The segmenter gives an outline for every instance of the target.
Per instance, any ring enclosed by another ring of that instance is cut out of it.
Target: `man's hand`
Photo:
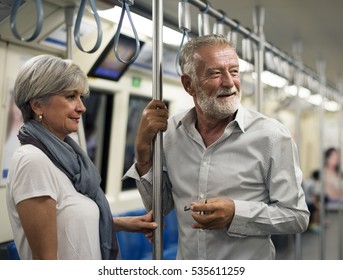
[[[196,222],[192,226],[193,228],[200,229],[219,229],[228,227],[230,225],[235,213],[235,206],[233,201],[229,199],[219,198],[206,199],[206,203],[202,202],[192,202],[190,209],[192,212],[192,216]]]
[[[159,131],[163,132],[167,130],[168,120],[168,109],[162,101],[158,100],[152,100],[146,107],[143,112],[137,132],[136,140],[135,144],[136,156],[137,163],[136,166],[138,173],[142,176],[149,170],[152,165],[152,146],[153,140]]]

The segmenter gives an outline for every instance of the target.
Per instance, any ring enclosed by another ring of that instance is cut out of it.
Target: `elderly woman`
[[[89,158],[72,138],[67,135],[77,131],[82,114],[87,110],[81,100],[89,94],[87,77],[81,69],[71,61],[48,55],[40,55],[29,60],[21,69],[15,82],[14,95],[15,101],[23,116],[24,124],[21,128],[18,137],[22,145],[14,153],[10,167],[7,189],[7,205],[15,242],[21,259],[117,259],[118,249],[115,232],[120,230],[133,231],[140,231],[151,237],[151,231],[157,227],[156,223],[152,222],[152,214],[136,217],[121,217],[113,219],[108,202],[100,186],[101,177]]]

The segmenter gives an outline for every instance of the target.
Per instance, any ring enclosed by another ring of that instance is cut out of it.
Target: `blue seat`
[[[152,246],[144,235],[143,233],[120,231],[122,232],[117,232],[117,238],[121,254],[122,260],[137,260],[142,259],[148,254],[152,252]],[[137,216],[144,215],[148,212],[144,209],[138,209],[136,210],[128,211],[114,216],[114,217],[129,216]]]
[[[19,254],[18,254],[16,246],[14,242],[15,241],[12,241],[7,244],[7,251],[8,259],[11,260],[20,260]]]
[[[177,249],[177,244],[174,245],[169,247],[165,249],[164,250],[163,255],[163,259],[166,260],[176,260],[177,251],[178,247]]]
[[[163,233],[164,243],[164,247],[167,248],[177,246],[178,240],[178,228],[176,215],[174,210],[173,210],[167,214],[164,218],[165,225]]]
[[[117,233],[117,237],[122,259],[125,260],[135,260],[146,259],[144,260],[152,259],[152,245],[145,236],[141,233],[129,232],[122,231]],[[177,246],[178,238],[178,231],[176,215],[174,210],[173,210],[164,218],[165,226],[163,230],[163,243],[164,247],[163,258],[169,260],[176,259]],[[144,209],[137,209],[135,210],[129,211],[115,215],[113,217],[128,216],[137,216],[144,215],[148,212]]]
[[[177,220],[176,215],[174,210],[173,210],[167,214],[164,218],[165,228],[164,226],[163,233],[163,259],[166,260],[175,260],[176,258],[178,242],[178,231]],[[152,250],[142,258],[145,260],[151,260],[152,258]]]
[[[120,250],[122,259],[125,260],[138,260],[143,258],[147,252],[151,252],[152,248],[152,246],[147,240],[143,233],[126,232],[122,231],[117,233],[117,237]]]
[[[163,253],[163,260],[176,260],[177,250],[177,245],[166,248],[164,248]],[[144,260],[152,260],[152,252],[151,252],[147,254],[141,259]]]

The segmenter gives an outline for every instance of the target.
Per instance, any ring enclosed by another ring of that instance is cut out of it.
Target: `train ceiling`
[[[329,0],[325,1],[315,0],[255,0],[235,1],[209,0],[211,7],[217,10],[222,11],[231,19],[238,20],[242,26],[254,30],[253,21],[253,13],[256,6],[262,6],[265,11],[264,32],[266,41],[293,57],[292,49],[296,41],[302,45],[302,60],[304,64],[315,71],[318,60],[322,59],[325,63],[327,80],[337,85],[337,78],[343,76],[343,60],[341,54],[343,47],[343,18],[340,14],[343,10],[343,0]],[[72,4],[78,5],[81,1],[74,0],[43,0],[46,20],[40,39],[56,29],[64,20],[64,11],[60,8]],[[13,0],[0,0],[0,38],[5,41],[15,41],[9,30],[9,7]],[[175,25],[178,21],[178,0],[164,0],[164,17],[166,24]],[[131,10],[146,16],[151,15],[152,0],[135,0]],[[97,0],[96,4],[98,9],[105,9],[115,5],[121,5],[117,0]],[[27,17],[27,13],[21,17],[20,21],[28,22],[28,27],[35,23],[35,16]],[[192,29],[197,34],[197,21],[196,16],[199,10],[192,7],[195,16],[192,19]],[[23,4],[29,4],[34,0],[25,0]]]
[[[242,1],[218,0],[210,0],[209,2],[212,8],[225,12],[228,17],[239,21],[242,26],[254,30],[253,21],[253,13],[256,6],[260,6],[264,8],[265,12],[264,30],[266,41],[293,57],[293,47],[295,42],[299,42],[302,46],[302,59],[304,64],[315,71],[318,60],[322,59],[326,65],[326,78],[336,85],[338,76],[343,76],[343,59],[342,55],[343,45],[343,18],[341,14],[343,10],[343,1],[339,0],[329,0],[325,1],[315,0],[246,0]],[[178,0],[164,0],[164,11],[165,19],[171,20],[177,22],[178,10]],[[151,0],[135,0],[136,4],[151,9]],[[192,22],[193,30],[197,31],[197,19],[193,17]],[[200,10],[193,9],[195,16]]]

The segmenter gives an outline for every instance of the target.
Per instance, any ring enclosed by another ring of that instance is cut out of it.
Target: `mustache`
[[[228,89],[222,89],[218,90],[217,95],[216,93],[217,98],[219,96],[228,96],[233,94],[237,92],[238,92],[237,88],[234,84],[234,86]]]

